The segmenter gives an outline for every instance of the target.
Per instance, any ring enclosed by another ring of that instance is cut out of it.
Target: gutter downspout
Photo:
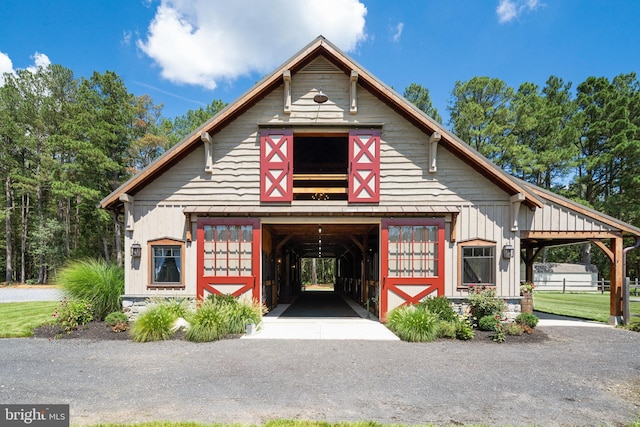
[[[627,276],[626,264],[627,256],[628,252],[634,249],[640,248],[640,236],[636,236],[636,240],[634,245],[623,249],[623,265],[622,267],[624,276],[622,294],[623,292],[623,319],[624,325],[629,325],[630,321],[630,304],[629,297],[630,299],[629,279]]]

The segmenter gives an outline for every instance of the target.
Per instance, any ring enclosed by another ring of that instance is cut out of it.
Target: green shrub
[[[112,327],[120,323],[128,323],[128,317],[125,313],[121,312],[113,312],[106,316],[104,320],[107,325]]]
[[[538,317],[531,313],[521,313],[515,319],[516,323],[522,324],[527,326],[532,329],[535,328],[538,322]]]
[[[460,340],[469,340],[474,338],[475,334],[471,320],[467,317],[459,317],[455,324],[456,326],[456,338]]]
[[[515,336],[519,336],[523,334],[524,330],[522,326],[518,323],[512,322],[513,323],[508,323],[505,328],[506,328],[506,332],[508,335]]]
[[[62,288],[64,293],[71,299],[88,301],[92,304],[93,315],[96,320],[101,320],[110,313],[122,309],[121,296],[124,292],[124,269],[113,264],[109,264],[101,260],[79,260],[71,263],[61,269],[57,276],[56,281]]]
[[[64,299],[53,315],[58,323],[62,326],[63,330],[68,333],[74,330],[77,330],[79,326],[84,325],[92,320],[93,320],[93,309],[91,304],[87,300]]]
[[[495,316],[486,315],[486,316],[481,317],[478,322],[478,329],[482,330],[483,331],[491,331],[495,330],[496,326],[496,325],[500,323],[500,319]]]
[[[443,296],[427,298],[421,301],[418,305],[423,306],[432,313],[436,315],[439,319],[450,322],[455,321],[458,315],[454,310],[449,299]]]
[[[494,330],[495,332],[492,338],[494,342],[502,343],[506,341],[506,337],[507,333],[506,329],[501,322],[498,322],[495,326]]]
[[[128,317],[125,313],[121,312],[113,312],[105,317],[105,323],[110,327],[113,332],[121,332],[125,331],[129,328],[129,324]]]
[[[456,338],[456,326],[455,321],[449,321],[439,320],[437,324],[437,338]]]
[[[397,335],[401,340],[412,342],[427,342],[435,340],[437,336],[438,317],[429,311],[423,306],[410,305],[412,306],[402,306],[395,309],[390,313],[387,323],[387,327]]]
[[[139,315],[132,325],[130,331],[133,341],[140,342],[159,341],[169,339],[173,333],[171,329],[173,323],[177,318],[171,308],[165,304],[148,305],[146,310]]]
[[[479,288],[471,291],[468,298],[470,306],[471,315],[476,319],[480,319],[485,316],[501,317],[506,308],[506,304],[503,299],[496,297],[496,293],[493,289]]]
[[[196,310],[191,319],[190,326],[185,335],[185,339],[195,342],[205,342],[217,340],[224,338],[229,333],[228,320],[228,308],[231,304],[219,302],[214,298],[207,298]]]

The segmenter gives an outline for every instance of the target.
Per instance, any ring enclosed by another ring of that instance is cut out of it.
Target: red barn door
[[[445,223],[444,219],[401,219],[397,220],[383,220],[381,234],[381,256],[382,286],[380,298],[380,319],[385,322],[388,312],[400,305],[415,304],[424,298],[432,294],[436,296],[444,295],[444,233]]]
[[[293,133],[289,130],[266,130],[261,132],[260,143],[260,200],[263,202],[292,202],[293,194]]]
[[[247,294],[256,299],[260,299],[259,273],[260,269],[260,225],[259,220],[240,218],[204,218],[198,220],[197,229],[197,267],[198,271],[197,288],[197,297],[202,299],[208,294],[230,294],[237,297]]]
[[[349,189],[348,198],[349,202],[379,202],[380,198],[380,135],[379,131],[369,131],[359,130],[350,132],[349,137]]]

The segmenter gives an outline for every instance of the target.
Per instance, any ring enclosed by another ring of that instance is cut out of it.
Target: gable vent
[[[341,73],[341,71],[333,64],[323,57],[319,57],[313,61],[305,67],[299,72],[303,73]]]

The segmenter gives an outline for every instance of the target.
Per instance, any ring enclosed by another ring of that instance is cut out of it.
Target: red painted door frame
[[[445,225],[445,220],[441,218],[429,219],[413,218],[407,219],[383,219],[381,229],[381,274],[382,280],[380,296],[380,310],[379,317],[385,323],[389,306],[389,293],[392,292],[406,301],[401,305],[415,304],[428,295],[435,292],[439,296],[444,295],[444,251],[445,241],[444,237]],[[434,277],[421,277],[417,278],[409,277],[389,277],[389,235],[388,230],[389,226],[404,226],[402,225],[415,226],[438,226],[437,273],[438,275]],[[420,286],[424,288],[413,296],[400,289],[399,286]]]
[[[380,132],[376,130],[374,131],[354,130],[349,133],[349,186],[348,199],[350,203],[377,203],[380,199]]]
[[[261,271],[260,267],[261,257],[261,241],[260,222],[258,219],[236,218],[200,218],[197,223],[197,299],[203,299],[205,290],[214,294],[222,294],[215,286],[222,285],[238,285],[241,287],[231,294],[237,297],[250,290],[254,299],[260,301],[260,295]],[[252,239],[251,246],[252,250],[251,259],[251,266],[252,270],[251,275],[241,276],[204,276],[204,225],[248,225],[252,226]]]
[[[260,200],[263,202],[291,202],[293,197],[293,132],[290,130],[262,130],[260,138]]]

